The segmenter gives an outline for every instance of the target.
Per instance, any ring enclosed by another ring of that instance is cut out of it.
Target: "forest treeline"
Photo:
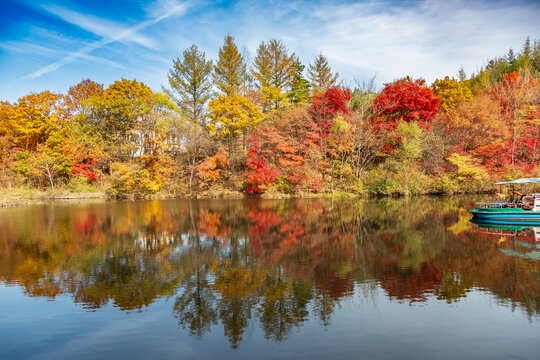
[[[87,79],[73,86],[64,94],[47,91],[26,95],[14,102],[0,102],[0,186],[4,192],[20,188],[44,189],[80,192],[103,191],[112,197],[185,196],[223,196],[269,194],[347,193],[397,195],[469,192],[490,190],[495,180],[526,176],[539,176],[540,141],[540,41],[527,39],[520,50],[491,60],[477,72],[468,76],[462,68],[455,77],[447,76],[428,86],[424,80],[405,77],[384,85],[379,92],[374,85],[374,80],[347,84],[331,68],[326,58],[321,53],[306,68],[281,40],[262,41],[251,61],[239,50],[234,38],[227,34],[217,60],[211,60],[194,44],[173,62],[168,74],[168,84],[158,93],[136,80],[120,79],[107,87]]]

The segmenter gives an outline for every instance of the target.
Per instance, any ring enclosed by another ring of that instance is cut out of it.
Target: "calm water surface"
[[[536,242],[534,229],[505,229],[483,228],[471,223],[467,210],[479,199],[455,197],[372,200],[197,200],[114,202],[39,205],[0,209],[0,359],[212,359],[216,358],[271,359],[305,358],[310,359],[538,359],[540,354],[540,242]]]

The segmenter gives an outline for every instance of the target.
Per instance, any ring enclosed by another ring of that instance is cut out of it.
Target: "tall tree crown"
[[[242,92],[246,78],[246,72],[245,59],[239,51],[234,39],[231,35],[227,35],[224,40],[224,45],[220,48],[218,61],[214,67],[214,72],[213,77],[215,85],[220,92],[226,95],[229,95]]]
[[[294,53],[290,55],[288,50],[283,43],[279,40],[272,39],[267,43],[263,41],[258,48],[252,71],[253,75],[257,80],[259,88],[268,87],[274,87],[284,91],[292,85],[296,69],[295,64],[296,61]]]
[[[211,82],[212,64],[212,60],[206,60],[206,56],[204,52],[199,50],[196,45],[193,45],[183,52],[183,60],[177,59],[173,61],[173,66],[169,71],[168,76],[168,80],[171,90],[164,89],[173,99],[187,118],[194,123],[205,126],[205,106],[211,95],[212,81]]]
[[[313,63],[309,65],[308,70],[308,79],[310,80],[312,88],[314,93],[319,93],[323,92],[330,87],[337,85],[338,73],[333,73],[328,63],[327,58],[320,53],[315,59]]]
[[[300,105],[305,104],[309,101],[310,85],[308,80],[304,78],[303,73],[305,66],[297,59],[295,62],[295,73],[292,82],[291,88],[287,95],[287,96],[291,102]]]

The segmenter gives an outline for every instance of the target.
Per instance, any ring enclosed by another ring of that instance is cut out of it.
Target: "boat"
[[[490,202],[478,203],[476,208],[470,211],[473,215],[473,221],[488,224],[513,225],[540,225],[540,193],[533,193],[530,195],[525,195],[515,190],[515,185],[540,184],[540,178],[525,178],[515,180],[496,183],[496,185],[510,185],[511,188],[507,195],[503,194],[501,188],[501,193],[496,193],[496,198]]]

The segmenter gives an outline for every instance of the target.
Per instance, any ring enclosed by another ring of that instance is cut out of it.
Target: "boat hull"
[[[522,209],[504,209],[482,208],[477,208],[469,212],[473,214],[473,219],[478,222],[481,222],[487,224],[500,224],[523,225],[540,225],[540,212],[526,211]]]

